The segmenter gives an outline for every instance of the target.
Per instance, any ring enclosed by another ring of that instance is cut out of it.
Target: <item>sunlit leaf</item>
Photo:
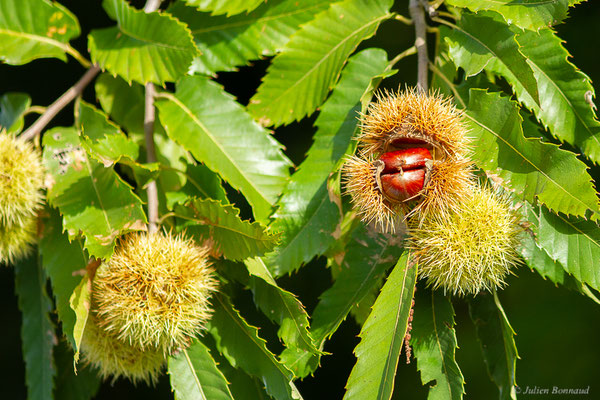
[[[250,101],[249,110],[264,125],[273,125],[277,126],[290,123],[312,113],[322,102],[339,77],[340,72],[348,56],[353,52],[360,42],[374,34],[380,23],[390,17],[389,10],[392,2],[388,0],[347,0],[333,4],[328,10],[319,14],[292,36],[279,55],[275,57],[256,93]]]
[[[291,162],[283,154],[281,150],[282,146],[271,137],[268,132],[253,121],[240,104],[239,104],[217,84],[204,77],[196,76],[188,76],[179,81],[175,95],[165,94],[157,106],[160,111],[160,119],[171,139],[180,144],[194,155],[197,160],[204,162],[212,171],[218,171],[222,178],[244,194],[251,205],[257,220],[265,220],[271,212],[271,207],[287,182]]]
[[[177,400],[234,400],[228,387],[227,380],[221,372],[211,355],[208,349],[203,343],[196,339],[188,348],[184,349],[176,355],[169,357],[168,364],[168,372],[170,376],[171,387]]]
[[[184,0],[188,5],[193,6],[199,10],[204,11],[210,11],[215,15],[223,14],[232,15],[244,12],[248,13],[260,5],[267,2],[266,0]]]
[[[209,330],[217,342],[217,347],[233,367],[244,369],[249,374],[260,379],[265,386],[268,393],[275,399],[301,399],[300,394],[292,381],[294,375],[282,364],[274,356],[265,346],[266,342],[258,336],[258,329],[248,324],[233,307],[229,300],[221,294],[214,297],[215,312],[210,322]]]
[[[230,17],[222,16],[217,17],[206,13],[201,13],[192,7],[185,6],[183,2],[175,2],[167,11],[188,25],[193,35],[201,54],[193,62],[191,71],[206,74],[213,74],[217,71],[232,71],[237,66],[247,65],[248,61],[272,55],[286,44],[293,33],[303,24],[311,20],[316,14],[329,6],[330,2],[321,0],[305,0],[301,2],[294,0],[270,0],[267,4],[247,14],[242,14]]]
[[[75,312],[75,323],[73,327],[73,338],[75,345],[75,351],[74,360],[76,364],[79,359],[79,353],[81,341],[82,340],[90,310],[91,302],[91,294],[92,280],[87,272],[80,281],[80,282],[75,289],[72,294],[69,301],[71,309]]]
[[[515,371],[518,354],[514,338],[516,334],[510,324],[495,292],[492,294],[485,293],[469,301],[469,311],[476,328],[478,338],[489,375],[498,387],[500,393],[499,400],[517,400],[516,392]]]
[[[347,151],[358,121],[357,117],[360,110],[360,99],[372,77],[383,72],[387,65],[387,56],[384,51],[377,49],[369,49],[361,52],[351,58],[332,94],[323,106],[315,124],[318,128],[313,138],[314,142],[307,154],[306,158],[293,175],[283,195],[277,203],[278,207],[274,215],[273,229],[283,232],[281,245],[267,259],[268,266],[277,276],[291,272],[326,250],[339,234],[336,230],[340,220],[339,200],[328,190],[327,179],[342,157]]]
[[[371,313],[362,328],[360,334],[361,341],[354,350],[357,359],[346,385],[345,400],[360,399],[386,400],[390,399],[393,391],[396,368],[398,364],[399,356],[403,346],[415,287],[417,267],[410,261],[410,256],[407,251],[398,261],[383,287],[379,296],[374,305]]]
[[[25,362],[25,380],[28,387],[28,400],[46,400],[52,398],[53,381],[56,370],[53,360],[53,347],[56,340],[54,333],[54,328],[48,316],[52,309],[52,303],[46,291],[46,278],[36,254],[15,264],[15,291],[18,297],[18,301],[22,316],[21,336],[23,357]]]
[[[17,133],[21,131],[23,127],[24,121],[23,117],[25,112],[31,104],[31,99],[29,95],[24,93],[6,93],[0,97],[0,132],[4,131],[10,133]]]
[[[515,103],[497,93],[488,93],[482,90],[472,89],[470,93],[470,97],[466,115],[470,133],[476,143],[474,158],[479,166],[497,175],[507,182],[508,186],[516,190],[517,194],[532,203],[537,199],[553,210],[572,215],[584,216],[587,210],[598,212],[598,199],[585,164],[577,159],[576,155],[550,143],[544,143],[536,139],[526,139],[523,135],[523,122]]]
[[[184,205],[175,205],[174,210],[175,216],[184,220],[181,226],[189,234],[193,236],[200,242],[207,240],[214,242],[215,249],[223,253],[224,257],[233,260],[242,260],[249,257],[260,256],[274,247],[278,236],[273,234],[258,222],[243,221],[239,216],[239,210],[228,204],[223,204],[219,201],[207,198],[208,199],[193,199]]]
[[[59,3],[45,0],[1,0],[0,5],[0,59],[8,64],[19,65],[27,63],[38,58],[54,57],[66,61],[66,53],[74,53],[68,42],[80,34],[79,24],[75,16],[67,9]]]
[[[46,132],[43,138],[45,164],[53,180],[48,189],[48,199],[51,205],[58,208],[64,218],[64,227],[68,232],[70,237],[76,237],[81,230],[85,238],[85,247],[93,257],[109,257],[112,253],[116,238],[123,232],[145,229],[146,218],[142,208],[140,199],[132,192],[128,184],[121,179],[112,168],[107,168],[89,157],[81,146],[78,133],[75,129],[58,127]]]
[[[180,22],[169,15],[156,12],[148,13],[133,8],[124,0],[103,0],[103,6],[109,16],[117,22],[117,26],[107,28],[92,30],[88,38],[88,45],[93,62],[99,65],[113,74],[118,74],[128,82],[135,81],[142,83],[152,82],[162,84],[166,81],[175,81],[186,73],[198,51],[194,44],[192,35],[186,25]]]
[[[426,385],[430,383],[428,399],[433,400],[440,399],[459,400],[463,398],[464,388],[464,379],[455,358],[455,353],[458,346],[454,327],[455,323],[454,318],[455,313],[451,301],[439,291],[433,290],[424,295],[416,298],[415,303],[410,343],[417,362],[417,368],[420,372],[422,384]]]

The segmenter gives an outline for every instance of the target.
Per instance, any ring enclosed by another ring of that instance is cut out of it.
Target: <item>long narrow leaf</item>
[[[407,329],[408,320],[415,288],[417,267],[411,262],[409,253],[404,253],[394,268],[383,287],[380,294],[373,307],[372,311],[359,334],[361,341],[355,349],[355,354],[358,360],[351,373],[346,386],[345,400],[358,399],[387,400],[391,398],[394,385],[395,372]]]

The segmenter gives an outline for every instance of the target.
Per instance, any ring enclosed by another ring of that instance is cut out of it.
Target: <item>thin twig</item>
[[[101,70],[98,66],[95,65],[89,68],[84,75],[70,88],[46,109],[46,110],[27,130],[20,135],[20,139],[25,141],[30,140],[39,135],[49,122],[66,106],[74,99],[82,93],[85,88]]]
[[[395,58],[391,60],[388,64],[388,68],[390,69],[401,60],[406,57],[415,54],[417,51],[416,47],[412,46],[396,56]]]
[[[418,54],[418,79],[417,88],[425,92],[428,92],[428,58],[426,36],[426,29],[427,29],[424,12],[421,4],[419,0],[410,0],[409,7],[409,11],[415,27],[415,33],[416,37],[415,44]]]
[[[146,151],[146,158],[148,163],[153,163],[157,161],[155,143],[153,133],[154,135],[155,112],[154,102],[156,91],[153,83],[146,83],[145,88],[145,101],[144,128]],[[146,188],[148,201],[148,229],[149,233],[153,233],[158,230],[159,216],[158,192],[157,187],[156,180],[153,180],[148,183]],[[143,10],[147,13],[154,12],[160,7],[161,0],[147,0]]]

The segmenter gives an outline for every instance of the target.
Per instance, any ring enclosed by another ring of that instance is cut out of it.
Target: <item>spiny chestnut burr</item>
[[[398,221],[411,214],[421,221],[428,212],[443,213],[456,209],[465,198],[471,195],[473,189],[472,162],[468,157],[469,141],[461,121],[461,113],[452,106],[449,98],[408,90],[396,93],[382,92],[377,94],[378,101],[369,106],[367,114],[361,115],[361,133],[357,139],[358,147],[357,155],[349,158],[343,168],[346,191],[351,196],[354,207],[365,223],[373,222],[384,232],[393,232]]]

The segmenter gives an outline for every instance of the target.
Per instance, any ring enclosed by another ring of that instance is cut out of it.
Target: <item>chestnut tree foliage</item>
[[[341,186],[340,168],[346,155],[354,153],[358,113],[365,109],[383,80],[395,74],[395,63],[411,56],[417,69],[416,46],[396,55],[382,48],[356,48],[377,33],[382,22],[408,24],[409,2],[388,0],[165,0],[156,11],[136,9],[125,0],[103,0],[102,5],[113,25],[91,31],[87,38],[88,53],[82,54],[69,44],[81,31],[77,17],[56,0],[0,0],[0,61],[19,66],[40,58],[77,59],[97,95],[94,102],[74,99],[74,125],[48,128],[44,124],[30,136],[41,150],[46,171],[46,209],[39,217],[39,242],[33,255],[15,264],[16,288],[23,317],[22,342],[29,399],[91,399],[101,383],[94,370],[79,362],[73,370],[88,315],[93,264],[112,256],[118,236],[157,222],[162,230],[183,231],[199,242],[210,239],[216,248],[214,262],[223,287],[212,299],[214,313],[206,333],[169,360],[166,369],[176,399],[302,399],[294,382],[316,372],[325,353],[323,348],[345,318],[354,318],[362,326],[355,364],[347,380],[344,399],[390,399],[397,365],[408,341],[430,399],[462,399],[465,379],[454,357],[457,346],[452,297],[429,289],[420,290],[411,313],[418,268],[403,245],[402,234],[382,234],[358,221]],[[568,60],[569,54],[552,27],[564,21],[578,0],[521,1],[438,0],[410,3],[414,26],[418,17],[431,28],[427,38],[429,87],[451,97],[462,111],[473,141],[473,155],[481,179],[489,179],[509,191],[523,215],[522,262],[545,278],[591,297],[600,289],[600,207],[588,166],[600,163],[600,124],[596,118],[591,81]],[[487,368],[501,399],[516,399],[515,368],[518,355],[508,311],[501,307],[501,293],[483,293],[468,300]],[[279,286],[277,278],[294,273],[316,257],[326,257],[332,280],[309,315],[299,297]],[[267,72],[247,105],[241,104],[213,78],[221,71],[234,71],[264,57],[271,57]],[[271,131],[316,114],[312,144],[301,164],[294,166]],[[32,133],[23,116],[39,109],[26,93],[3,93],[0,98],[0,135]],[[250,291],[256,307],[275,325],[280,343],[268,343],[235,305],[243,291]],[[243,219],[232,195],[239,191],[251,208],[250,220]],[[150,221],[148,206],[158,204],[158,220]],[[145,107],[145,97],[154,89],[154,106]],[[150,142],[156,145],[156,159],[147,156]],[[147,187],[156,184],[157,196],[148,195]],[[153,109],[157,117],[143,127]]]

